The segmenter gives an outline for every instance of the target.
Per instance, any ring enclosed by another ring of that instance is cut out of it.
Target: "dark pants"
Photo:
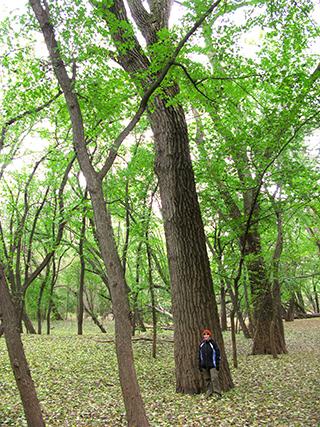
[[[212,395],[213,392],[219,394],[220,396],[221,392],[221,388],[219,380],[218,373],[217,369],[213,368],[209,369],[204,369],[202,370],[206,385],[207,393],[207,395]]]

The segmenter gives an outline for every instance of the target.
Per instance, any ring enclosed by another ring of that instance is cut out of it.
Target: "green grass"
[[[134,343],[136,366],[148,417],[152,426],[172,426],[199,427],[206,426],[287,426],[318,426],[320,422],[320,319],[308,319],[285,324],[288,354],[275,359],[270,356],[249,356],[251,342],[238,335],[239,367],[232,372],[236,388],[225,394],[220,401],[204,399],[203,395],[189,396],[175,394],[173,344],[166,342],[159,343],[157,360],[151,358],[151,341],[139,341]],[[108,327],[108,334],[97,334],[97,328],[86,324],[86,334],[81,337],[74,335],[77,326],[70,322],[62,326],[56,323],[51,336],[23,336],[24,345],[43,410],[47,426],[126,426],[125,415],[118,379],[114,343],[105,341],[112,338],[112,323]],[[0,426],[25,426],[22,408],[9,363],[3,337],[0,341]],[[225,334],[227,351],[231,358],[230,336]]]

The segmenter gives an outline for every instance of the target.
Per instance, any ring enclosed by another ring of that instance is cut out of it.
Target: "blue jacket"
[[[220,352],[219,348],[216,343],[213,339],[209,339],[208,341],[204,340],[200,343],[199,350],[199,369],[208,369],[215,368],[219,371],[220,359]]]

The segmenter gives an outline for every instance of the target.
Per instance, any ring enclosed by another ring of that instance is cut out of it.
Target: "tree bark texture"
[[[22,402],[26,419],[29,427],[41,427],[45,425],[34,385],[24,351],[19,329],[16,312],[13,304],[10,295],[6,282],[3,266],[0,263],[0,310],[3,319],[4,333],[7,348],[11,365]]]

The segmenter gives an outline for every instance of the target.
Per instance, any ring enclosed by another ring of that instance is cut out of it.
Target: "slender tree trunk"
[[[128,424],[131,426],[148,426],[149,424],[146,417],[137,379],[134,366],[131,338],[131,331],[130,310],[128,300],[127,288],[120,259],[116,250],[112,227],[110,214],[107,212],[102,190],[97,188],[94,192],[89,190],[90,192],[94,213],[97,235],[99,240],[100,250],[107,269],[115,319],[116,348],[119,368],[121,386],[127,413]]]
[[[287,353],[284,330],[281,312],[281,304],[280,273],[280,260],[283,249],[283,227],[281,210],[277,206],[274,199],[272,200],[277,220],[277,239],[273,256],[273,317],[270,329],[271,348],[274,358],[276,358],[278,354]]]
[[[92,319],[95,325],[98,326],[98,327],[102,333],[106,333],[107,332],[103,325],[102,324],[92,310],[90,310],[84,303],[84,308],[85,312],[89,314],[89,315]]]
[[[129,180],[127,177],[126,181],[125,190],[125,207],[126,211],[125,222],[125,238],[122,257],[122,263],[123,267],[124,275],[126,274],[127,256],[128,249],[129,245],[130,229],[130,215],[129,208],[130,210],[129,201]]]
[[[31,320],[27,314],[25,310],[25,308],[23,308],[22,317],[22,319],[24,323],[27,333],[31,334],[35,334],[37,333],[35,329]]]
[[[43,281],[41,284],[37,301],[37,320],[38,330],[38,334],[41,335],[42,331],[42,317],[41,306],[42,298],[46,283],[46,280],[43,280]]]
[[[37,320],[38,330],[38,334],[41,335],[42,331],[42,325],[43,315],[41,311],[41,309],[42,299],[45,287],[47,283],[49,277],[50,267],[50,262],[47,266],[46,270],[46,274],[44,279],[41,283],[39,291],[39,293],[37,301]]]
[[[56,265],[55,256],[53,256],[52,261],[52,274],[49,292],[48,306],[47,315],[47,335],[51,334],[50,333],[51,327],[51,315],[53,304],[53,292],[56,281],[57,270]]]
[[[230,313],[231,330],[232,344],[233,366],[236,368],[238,367],[237,354],[236,332],[235,329],[235,310],[233,306]]]
[[[132,297],[132,307],[133,311],[132,324],[132,336],[136,335],[135,334],[138,321],[139,312],[138,301],[138,297],[140,285],[140,273],[141,259],[142,241],[140,241],[138,245],[137,251],[136,254],[136,270],[135,283],[135,287],[136,291],[131,293]]]
[[[41,411],[35,388],[27,361],[25,355],[18,325],[15,309],[12,303],[9,291],[6,283],[4,270],[1,264],[0,266],[0,311],[3,318],[5,339],[12,369],[20,395],[22,402],[26,419],[29,427],[41,427],[45,425]]]
[[[84,288],[85,268],[85,264],[83,248],[85,236],[86,223],[85,208],[84,208],[82,220],[82,224],[81,228],[79,246],[80,268],[79,286],[78,295],[78,300],[77,321],[78,335],[83,335],[83,326],[84,304],[83,300],[84,296]],[[86,195],[85,198],[86,200]]]
[[[67,73],[65,65],[62,59],[51,22],[48,7],[44,8],[39,0],[28,0],[41,27],[55,73],[64,95],[72,124],[73,140],[81,170],[86,179],[94,213],[97,236],[101,253],[109,280],[109,286],[115,320],[115,337],[121,387],[126,411],[127,420],[130,427],[149,427],[135,371],[131,338],[130,312],[126,284],[123,270],[115,242],[110,215],[107,209],[102,187],[102,179],[95,170],[91,162],[86,146],[82,114],[77,96],[73,89],[72,83]]]
[[[221,330],[223,331],[227,331],[227,321],[226,302],[226,292],[224,282],[223,280],[220,280],[220,312]]]
[[[313,288],[315,304],[315,312],[318,313],[320,312],[319,300],[317,288],[317,285],[313,277]]]
[[[156,305],[155,299],[154,286],[152,274],[152,262],[150,249],[149,242],[148,229],[146,232],[146,246],[147,250],[148,268],[148,275],[149,289],[151,301],[152,313],[153,336],[152,354],[153,358],[156,358],[157,336],[157,315],[155,307]]]
[[[297,300],[301,309],[302,312],[306,312],[303,296],[301,290],[298,290],[296,293]]]
[[[289,305],[286,313],[285,320],[288,321],[293,321],[294,319],[294,312],[295,302],[295,298],[294,294],[292,294],[289,301]]]
[[[243,281],[244,293],[245,301],[246,311],[248,318],[248,328],[250,336],[251,336],[252,338],[254,329],[253,326],[253,322],[251,314],[251,306],[249,300],[248,289],[246,277],[245,277]]]
[[[251,338],[251,335],[245,323],[242,312],[241,311],[239,305],[238,286],[240,285],[236,284],[235,283],[236,288],[234,292],[229,281],[226,281],[227,287],[228,287],[228,291],[232,301],[233,309],[236,312],[233,314],[236,314],[240,324],[242,330],[245,337],[247,338]]]

